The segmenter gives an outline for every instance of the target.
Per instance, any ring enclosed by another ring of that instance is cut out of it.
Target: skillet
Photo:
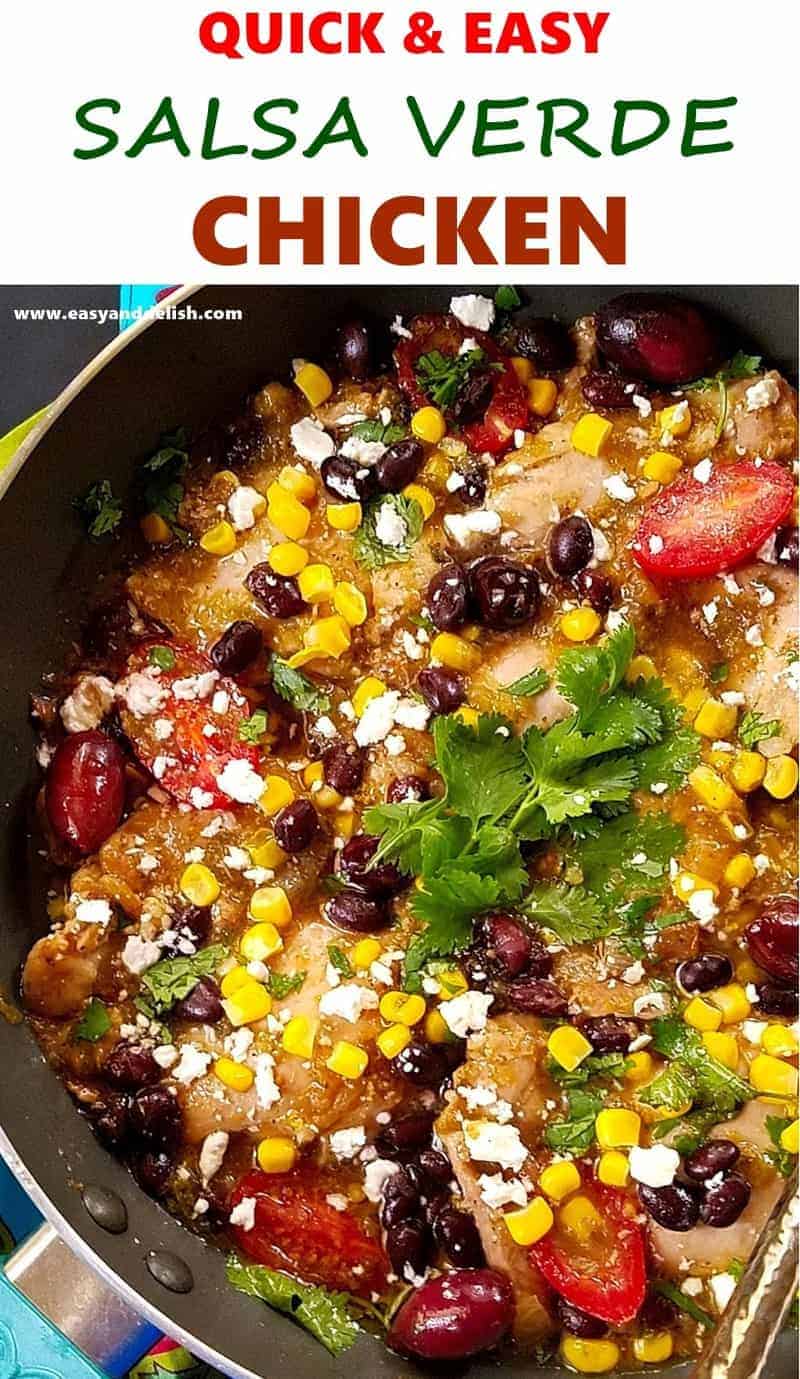
[[[244,312],[240,322],[203,319],[142,323],[109,347],[61,394],[42,430],[34,431],[0,481],[0,545],[4,595],[0,609],[0,807],[3,816],[0,837],[0,997],[16,1006],[19,968],[33,940],[45,931],[45,882],[30,821],[35,781],[27,698],[46,670],[58,667],[87,603],[108,571],[110,547],[85,542],[75,522],[70,499],[97,478],[108,477],[119,494],[125,492],[135,461],[154,449],[160,434],[185,424],[194,435],[213,417],[232,409],[251,388],[286,373],[289,361],[328,337],[332,325],[354,311],[383,319],[446,308],[455,287],[305,288],[186,289],[169,302],[189,302],[198,314],[235,306]],[[100,1146],[55,1075],[48,1069],[26,1024],[0,1021],[0,1148],[46,1217],[136,1310],[183,1342],[192,1352],[236,1379],[262,1379],[282,1372],[296,1379],[343,1379],[359,1366],[374,1379],[410,1379],[421,1372],[365,1335],[343,1359],[336,1360],[289,1322],[225,1286],[223,1256],[181,1225],[138,1188],[126,1170]],[[704,303],[728,324],[738,347],[752,346],[794,380],[797,372],[797,292],[791,287],[676,288]],[[557,314],[569,322],[613,294],[613,288],[548,286],[528,291],[536,314]],[[128,1230],[116,1235],[104,1231],[86,1214],[80,1190],[88,1184],[116,1192],[127,1208]],[[145,1266],[148,1251],[170,1251],[188,1266],[193,1286],[181,1295],[165,1289]],[[768,1379],[790,1379],[794,1338],[785,1332],[774,1349],[766,1371]],[[519,1359],[504,1364],[517,1375],[553,1379],[565,1371]],[[468,1367],[471,1379],[500,1375],[496,1362],[482,1359]],[[688,1366],[672,1367],[670,1374],[686,1374]]]

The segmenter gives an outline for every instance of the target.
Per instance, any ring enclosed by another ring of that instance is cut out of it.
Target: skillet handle
[[[0,1354],[9,1347],[22,1372],[40,1373],[48,1379],[69,1375],[71,1379],[119,1379],[148,1351],[160,1334],[133,1311],[59,1236],[52,1226],[44,1224],[13,1252],[0,1275]],[[8,1374],[18,1373],[12,1363]]]

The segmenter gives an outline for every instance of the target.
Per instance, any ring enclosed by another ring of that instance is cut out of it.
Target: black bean
[[[576,577],[573,582],[574,586],[582,601],[588,603],[600,617],[605,617],[609,610],[613,601],[614,593],[614,586],[609,577],[595,570],[584,569]]]
[[[170,927],[166,932],[168,936],[162,946],[162,957],[184,956],[204,945],[210,934],[211,928],[211,912],[209,907],[200,907],[193,905],[184,905],[175,909],[170,918]]]
[[[480,1235],[473,1218],[466,1213],[452,1206],[446,1206],[436,1215],[433,1227],[434,1239],[454,1266],[466,1268],[480,1268],[486,1262]]]
[[[278,619],[286,619],[300,614],[306,607],[298,586],[294,578],[277,574],[265,561],[253,567],[245,581],[246,586],[254,599],[268,616]]]
[[[537,615],[540,599],[539,583],[536,572],[530,567],[504,556],[487,556],[476,561],[471,567],[469,573],[470,588],[480,620],[489,628],[495,630],[509,630],[528,623]]]
[[[120,1149],[127,1139],[130,1130],[129,1117],[129,1099],[126,1095],[110,1091],[104,1091],[101,1099],[87,1111],[99,1139],[110,1149]]]
[[[725,1228],[731,1226],[741,1215],[747,1206],[751,1195],[751,1184],[739,1174],[732,1173],[719,1183],[708,1187],[701,1205],[700,1212],[703,1223],[715,1228]]]
[[[381,1157],[402,1161],[409,1161],[425,1146],[430,1144],[434,1118],[433,1113],[416,1113],[396,1119],[381,1128],[376,1138],[376,1147]]]
[[[426,704],[434,714],[451,714],[463,704],[466,692],[463,676],[457,671],[447,669],[442,666],[432,666],[421,671],[417,681],[417,686]]]
[[[757,918],[748,925],[745,934],[749,953],[756,963],[765,969],[770,978],[782,984],[796,986],[798,978],[798,901],[795,895],[777,895],[766,899]]]
[[[342,795],[346,796],[354,794],[361,785],[366,765],[366,752],[354,744],[346,743],[335,743],[325,751],[322,758],[324,778],[327,784]]]
[[[615,1053],[626,1053],[631,1042],[639,1032],[638,1026],[634,1020],[611,1015],[596,1017],[586,1017],[579,1020],[578,1025],[585,1038],[592,1044],[593,1052],[598,1055],[605,1055]]]
[[[563,1330],[582,1339],[600,1339],[607,1334],[608,1328],[606,1323],[584,1311],[561,1296],[556,1294],[555,1306],[556,1318]]]
[[[638,1190],[639,1198],[644,1208],[655,1221],[665,1229],[684,1233],[696,1226],[700,1213],[700,1204],[697,1192],[688,1187],[676,1182],[663,1187],[653,1187],[639,1183]]]
[[[344,930],[352,932],[373,932],[386,928],[390,921],[390,914],[384,903],[370,898],[359,891],[346,888],[329,899],[324,908],[325,917],[328,922]]]
[[[415,775],[407,775],[400,777],[396,777],[391,781],[387,790],[387,803],[393,803],[420,802],[431,797],[427,782],[422,777]]]
[[[512,1009],[546,1018],[555,1018],[568,1014],[568,1003],[566,997],[552,981],[545,979],[521,980],[509,985],[505,992],[505,1000]]]
[[[217,1023],[224,1015],[220,989],[212,977],[201,977],[191,992],[173,1007],[175,1017],[196,1023],[207,1024]]]
[[[776,533],[775,548],[775,557],[778,563],[788,565],[796,569],[800,564],[800,543],[797,525],[788,525],[778,529]]]
[[[134,1175],[142,1188],[149,1194],[159,1200],[164,1198],[167,1194],[174,1167],[174,1161],[170,1154],[154,1151],[145,1153],[136,1159],[133,1164]]]
[[[645,1331],[655,1331],[667,1329],[676,1324],[679,1318],[679,1310],[672,1301],[652,1287],[648,1292],[637,1316],[637,1320]]]
[[[375,466],[375,477],[379,488],[384,492],[397,493],[414,481],[424,460],[424,450],[421,442],[415,438],[406,438],[398,441],[388,447]]]
[[[405,1171],[401,1169],[388,1178],[383,1190],[380,1212],[381,1225],[387,1229],[410,1217],[417,1215],[420,1207],[419,1193]]]
[[[320,473],[326,491],[339,500],[344,502],[363,501],[373,494],[376,488],[373,470],[345,456],[335,455],[325,460],[321,466]]]
[[[504,346],[509,352],[530,360],[539,372],[548,373],[567,368],[574,362],[575,348],[568,329],[558,320],[548,317],[533,317],[527,320],[519,320],[509,327],[502,337]]]
[[[713,953],[705,953],[696,958],[687,960],[679,965],[675,974],[676,980],[681,988],[688,994],[712,990],[729,983],[734,975],[731,961],[727,956]]]
[[[491,401],[494,388],[494,374],[486,370],[479,370],[473,368],[461,384],[453,401],[446,410],[452,421],[460,426],[466,426],[482,419]]]
[[[394,1066],[406,1079],[418,1086],[436,1090],[450,1074],[451,1068],[446,1052],[447,1045],[424,1044],[413,1040],[395,1059]]]
[[[723,1138],[712,1138],[685,1159],[684,1170],[688,1177],[697,1182],[704,1182],[720,1173],[726,1173],[735,1165],[740,1156],[740,1151],[734,1143]]]
[[[434,575],[429,583],[426,595],[426,602],[432,622],[441,631],[452,631],[463,625],[468,619],[470,611],[470,598],[468,576],[460,565],[452,563],[446,565]]]
[[[548,556],[550,567],[555,574],[564,578],[570,578],[586,567],[594,554],[594,540],[591,525],[583,516],[574,515],[560,521],[551,529],[548,540]]]
[[[386,1249],[394,1272],[404,1281],[411,1281],[413,1277],[420,1277],[425,1271],[431,1251],[430,1233],[424,1222],[412,1217],[401,1221],[387,1230]]]
[[[215,667],[223,674],[235,676],[243,672],[256,658],[261,652],[263,645],[262,633],[256,625],[246,620],[237,620],[230,624],[220,638],[211,649],[210,658]]]
[[[526,967],[531,956],[532,942],[531,936],[520,922],[506,915],[496,914],[487,917],[481,921],[479,929],[481,948],[485,950],[486,966],[493,972],[505,978],[516,978]],[[479,950],[478,961],[482,959],[483,953]]]
[[[416,1159],[416,1163],[426,1177],[441,1186],[448,1186],[452,1179],[452,1168],[448,1159],[441,1151],[431,1148],[427,1148],[420,1151]]]
[[[105,1063],[103,1070],[105,1075],[115,1086],[128,1090],[133,1090],[150,1085],[159,1081],[161,1077],[161,1070],[149,1048],[121,1040],[114,1048]]]
[[[308,799],[300,798],[285,806],[273,819],[273,829],[275,838],[284,851],[294,855],[301,853],[311,844],[319,828],[319,820],[315,809]]]
[[[361,833],[351,838],[340,851],[336,860],[336,871],[349,886],[357,888],[374,900],[384,900],[400,892],[408,886],[409,878],[403,875],[394,863],[384,861],[375,866],[370,866],[381,841],[377,836]]]
[[[144,1088],[135,1094],[130,1107],[130,1121],[131,1131],[144,1146],[157,1152],[174,1153],[180,1144],[183,1132],[183,1117],[178,1099],[162,1084]]]
[[[759,1011],[764,1014],[781,1016],[790,1019],[797,1019],[800,1007],[797,990],[772,982],[764,982],[757,987],[758,999],[756,1004]]]
[[[370,338],[368,329],[365,323],[359,320],[352,320],[339,327],[336,337],[336,356],[341,371],[348,377],[356,381],[365,380],[369,376],[371,360]]]
[[[487,489],[487,477],[485,472],[481,467],[473,466],[463,474],[464,482],[456,491],[456,496],[467,507],[481,507],[485,500]]]
[[[594,370],[584,375],[581,380],[581,388],[585,401],[593,408],[614,409],[634,407],[634,396],[649,398],[649,386],[642,381],[635,380],[613,371]]]

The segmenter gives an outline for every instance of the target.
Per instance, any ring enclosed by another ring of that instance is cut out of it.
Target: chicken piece
[[[606,460],[581,454],[571,448],[570,440],[572,424],[564,422],[552,422],[528,439],[505,466],[499,466],[494,475],[486,506],[500,515],[505,527],[515,532],[529,547],[542,548],[548,529],[564,513],[570,513],[578,509],[589,515],[601,504],[608,503],[602,483],[612,472]],[[523,466],[524,474],[518,474],[517,466]]]
[[[349,1081],[327,1070],[326,1061],[335,1042],[342,1039],[372,1049],[381,1024],[376,1008],[364,1010],[353,1023],[335,1015],[319,1015],[319,999],[331,989],[327,976],[328,944],[341,939],[341,935],[327,924],[311,922],[287,940],[285,948],[272,964],[276,971],[306,973],[302,988],[283,999],[276,1009],[292,1018],[299,1016],[320,1024],[313,1054],[309,1060],[283,1051],[279,1036],[272,1039],[267,1031],[260,1032],[254,1048],[271,1054],[275,1061],[274,1076],[281,1095],[270,1105],[259,1104],[258,1083],[246,1092],[237,1092],[222,1084],[211,1072],[181,1089],[188,1141],[196,1144],[212,1131],[242,1132],[258,1137],[268,1134],[293,1136],[308,1140],[354,1124],[373,1125],[378,1112],[392,1109],[402,1097],[402,1089],[391,1081],[387,1065],[373,1052],[369,1071],[360,1079]],[[217,1057],[223,1050],[213,1028],[188,1029],[188,1039]]]
[[[423,536],[414,546],[408,561],[390,564],[374,572],[372,576],[372,596],[375,613],[382,628],[388,631],[402,617],[419,613],[424,603],[428,584],[439,568],[430,546]]]
[[[471,702],[482,712],[505,712],[521,730],[533,723],[545,730],[572,711],[571,706],[551,683],[536,696],[521,698],[507,697],[503,692],[504,688],[538,667],[551,674],[557,659],[550,642],[535,636],[519,636],[483,663],[471,683]]]
[[[582,1014],[593,1017],[608,1015],[632,1016],[634,1012],[634,1003],[637,998],[647,994],[650,988],[647,981],[629,982],[616,978],[612,984],[609,980],[610,973],[604,970],[595,948],[590,945],[575,945],[554,955],[553,981],[566,995],[571,1007],[579,1008]]]
[[[798,449],[797,394],[777,371],[773,370],[755,379],[751,378],[735,382],[728,389],[729,416],[734,432],[734,441],[737,455],[759,456],[767,460],[794,459]]]
[[[745,1262],[752,1252],[769,1216],[786,1188],[786,1182],[774,1171],[770,1176],[754,1183],[749,1203],[737,1221],[731,1226],[720,1228],[700,1224],[687,1232],[668,1231],[649,1219],[648,1226],[652,1248],[658,1260],[661,1271],[675,1278],[686,1276],[685,1260],[690,1261],[691,1272],[705,1274],[725,1271],[733,1258]],[[730,1139],[739,1145],[745,1156],[769,1148],[771,1143],[766,1127],[766,1118],[775,1109],[754,1099],[747,1103],[732,1120],[717,1125],[711,1132],[711,1137]]]
[[[449,1158],[469,1212],[474,1216],[482,1241],[488,1265],[508,1275],[515,1292],[514,1338],[522,1345],[532,1346],[550,1334],[555,1328],[547,1307],[547,1288],[537,1270],[531,1265],[527,1250],[513,1242],[499,1212],[489,1207],[482,1197],[479,1176],[496,1171],[490,1164],[474,1162],[467,1153],[461,1123],[462,1118],[491,1117],[491,1110],[469,1112],[461,1088],[491,1088],[500,1100],[509,1102],[516,1112],[515,1121],[529,1149],[540,1141],[546,1114],[545,1101],[556,1093],[545,1068],[545,1033],[537,1020],[531,1017],[502,1016],[488,1024],[486,1031],[469,1039],[466,1062],[454,1077],[455,1090],[435,1127]]]
[[[102,961],[107,954],[109,939],[101,926],[93,925],[78,926],[73,923],[37,940],[28,955],[23,969],[22,990],[26,1006],[32,1014],[54,1019],[62,1019],[76,1015],[92,993]]]

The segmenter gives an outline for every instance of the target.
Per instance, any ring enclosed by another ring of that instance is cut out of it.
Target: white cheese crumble
[[[215,779],[220,790],[230,798],[244,804],[255,804],[264,792],[264,782],[247,759],[235,758],[227,762],[223,770]]]
[[[462,514],[446,514],[443,523],[446,532],[458,545],[465,546],[481,535],[494,535],[500,530],[502,523],[499,513],[488,509],[478,509]]]
[[[412,332],[403,325],[402,318],[398,313],[392,321],[390,328],[390,332],[399,338],[412,339]]]
[[[174,729],[174,724],[171,720],[164,718],[160,718],[155,721],[153,727],[154,735],[157,741],[166,741],[172,736]]]
[[[333,1133],[329,1136],[329,1144],[332,1152],[339,1159],[353,1159],[366,1142],[366,1134],[364,1126],[355,1126],[342,1129]]]
[[[713,599],[702,606],[702,613],[705,620],[709,626],[713,625],[718,615],[718,603],[717,599]]]
[[[253,1230],[255,1223],[255,1211],[257,1203],[257,1199],[253,1197],[244,1197],[235,1205],[230,1214],[229,1219],[230,1224],[241,1228],[246,1232]]]
[[[327,740],[334,740],[337,736],[337,729],[331,718],[327,715],[322,715],[314,722],[314,731]]]
[[[495,319],[495,307],[492,299],[476,294],[466,294],[462,296],[454,296],[450,303],[450,311],[462,325],[485,332],[489,331]]]
[[[170,1044],[166,1044],[156,1047],[153,1051],[153,1056],[158,1066],[165,1070],[172,1068],[178,1060],[178,1052],[174,1045]]]
[[[204,1075],[212,1059],[212,1055],[191,1042],[188,1042],[180,1047],[180,1058],[171,1075],[177,1080],[186,1086]]]
[[[252,1030],[243,1027],[236,1030],[224,1039],[224,1048],[226,1053],[234,1062],[243,1063],[246,1059],[249,1050],[254,1041],[254,1035]]]
[[[500,1125],[491,1121],[475,1121],[464,1121],[463,1128],[466,1146],[471,1159],[475,1161],[498,1163],[501,1167],[518,1173],[529,1153],[520,1138],[519,1128],[510,1124]]]
[[[255,525],[256,518],[264,509],[266,504],[263,495],[254,488],[247,485],[239,485],[229,497],[227,506],[232,525],[236,531],[247,531]]]
[[[190,801],[193,808],[200,810],[210,808],[214,803],[214,795],[210,792],[202,790],[200,787],[193,787],[190,792]]]
[[[142,938],[137,935],[132,935],[126,939],[121,955],[123,964],[132,974],[139,975],[159,961],[161,954],[161,950],[158,944]]]
[[[375,535],[381,544],[394,548],[403,546],[408,536],[408,525],[404,517],[390,501],[384,501],[378,509],[375,518]]]
[[[450,1000],[442,1002],[439,1007],[439,1011],[448,1027],[457,1037],[466,1037],[470,1032],[483,1029],[486,1025],[488,1017],[488,1011],[494,999],[493,995],[473,990],[469,990]]]
[[[354,736],[357,745],[363,747],[381,742],[390,733],[395,721],[395,715],[400,702],[400,692],[391,690],[370,700],[367,705],[355,729]]]
[[[346,458],[352,459],[358,464],[369,468],[375,465],[386,452],[388,447],[381,441],[371,441],[351,434],[340,448],[340,454]]]
[[[702,484],[707,484],[711,476],[713,466],[710,458],[706,457],[695,465],[692,472],[695,479]]]
[[[229,1141],[229,1134],[224,1131],[213,1131],[208,1134],[203,1141],[199,1157],[199,1168],[202,1182],[206,1186],[219,1170],[225,1157]]]
[[[524,1184],[517,1178],[505,1180],[501,1173],[495,1174],[481,1174],[478,1179],[481,1198],[490,1209],[498,1210],[507,1205],[526,1206],[528,1195]]]
[[[280,1090],[274,1078],[275,1060],[270,1053],[262,1053],[257,1055],[254,1061],[256,1100],[259,1107],[267,1109],[277,1102],[281,1095]]]
[[[168,688],[160,683],[152,671],[135,671],[117,686],[117,697],[122,699],[129,711],[137,718],[149,716],[161,708],[168,696]]]
[[[725,1310],[736,1288],[736,1279],[729,1272],[710,1276],[708,1283],[717,1310],[721,1313]]]
[[[719,911],[714,899],[713,891],[709,889],[697,889],[687,899],[687,906],[692,915],[702,925],[710,925],[716,917]]]
[[[355,983],[346,983],[329,989],[319,1000],[319,1009],[321,1014],[336,1017],[355,1024],[366,1010],[376,1009],[378,1005],[378,995],[369,988]]]
[[[423,731],[426,727],[430,717],[430,710],[424,703],[408,698],[402,698],[397,707],[394,717],[395,723],[402,727],[419,731]]]
[[[106,677],[89,675],[83,677],[63,703],[60,712],[62,721],[67,732],[72,733],[89,730],[97,727],[113,703],[115,695],[115,687]]]
[[[391,1176],[399,1171],[399,1165],[389,1160],[378,1158],[368,1163],[365,1168],[364,1181],[364,1193],[369,1201],[376,1203],[381,1200],[386,1183]]]
[[[183,701],[201,700],[209,697],[219,677],[219,673],[214,670],[175,680],[172,685],[172,692],[176,700]]]
[[[107,925],[112,921],[112,911],[108,900],[99,899],[95,900],[81,900],[76,904],[74,914],[77,921],[83,924],[92,924]]]
[[[325,430],[320,423],[308,416],[290,427],[290,437],[293,448],[299,457],[317,467],[321,466],[324,460],[333,455],[335,448],[333,439]]]
[[[617,473],[603,479],[603,486],[610,497],[617,501],[628,503],[634,500],[636,496],[636,489],[628,483],[624,475]]]
[[[629,1152],[629,1165],[631,1177],[636,1181],[655,1188],[667,1186],[673,1182],[681,1161],[679,1153],[668,1145],[657,1144],[647,1148],[633,1146]]]
[[[745,396],[745,406],[747,412],[754,412],[775,404],[779,398],[780,392],[778,384],[774,377],[762,377],[746,389]]]

